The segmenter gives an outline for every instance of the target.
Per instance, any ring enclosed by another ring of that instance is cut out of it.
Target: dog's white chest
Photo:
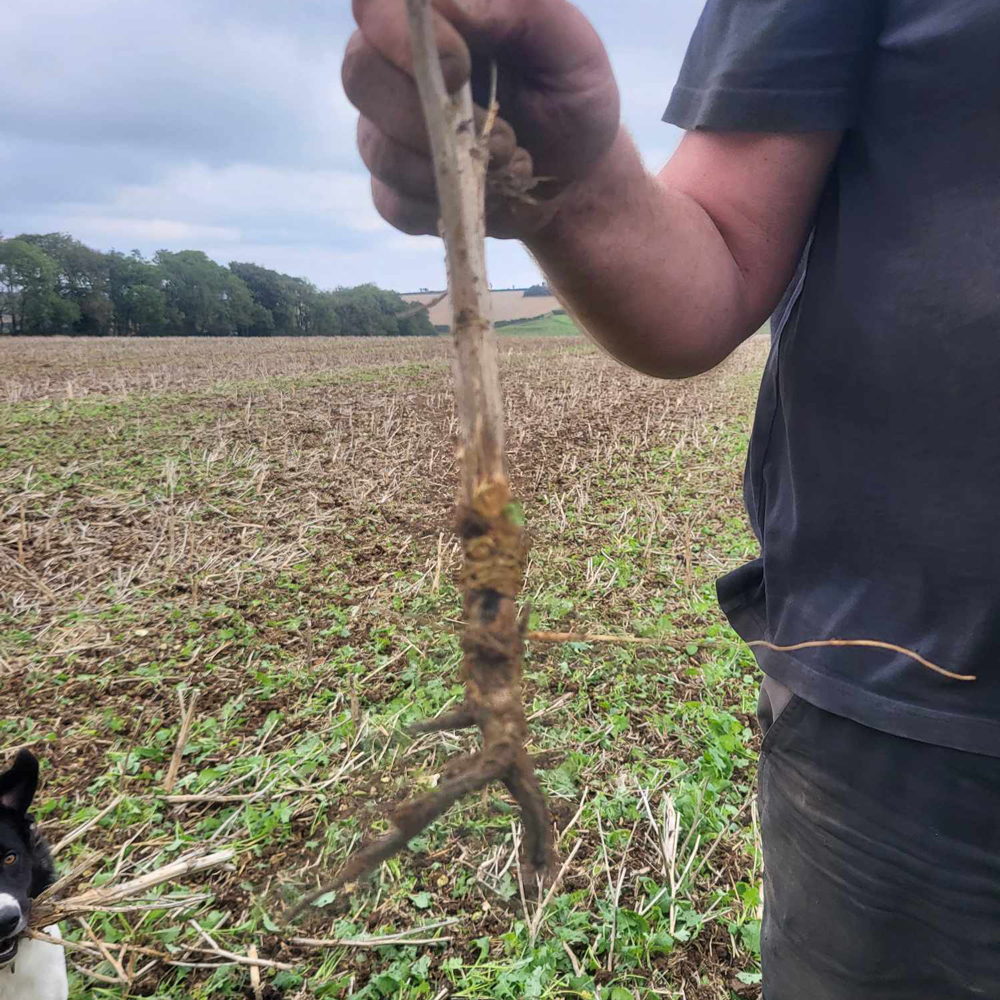
[[[68,989],[64,949],[60,946],[32,939],[23,939],[20,943],[16,958],[11,966],[0,969],[0,1000],[67,1000]],[[59,936],[58,928],[45,928],[51,936]]]

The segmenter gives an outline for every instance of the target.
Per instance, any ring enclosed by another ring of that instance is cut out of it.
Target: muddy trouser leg
[[[764,915],[762,931],[763,1000],[967,1000],[1000,997],[1000,760],[891,736],[813,707],[768,679],[761,697],[759,715],[766,730],[760,761],[758,795],[764,855]]]

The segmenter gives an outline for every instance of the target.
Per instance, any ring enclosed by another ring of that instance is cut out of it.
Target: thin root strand
[[[959,674],[942,667],[914,651],[892,643],[870,639],[830,639],[826,640],[812,640],[789,645],[779,645],[763,640],[750,641],[748,645],[752,647],[758,646],[779,652],[790,652],[808,648],[839,647],[863,647],[880,649],[893,652],[907,656],[923,666],[941,675],[954,680],[965,681],[976,681],[977,675]]]
[[[410,724],[407,729],[410,734],[420,734],[457,731],[469,728],[475,725],[475,717],[469,708],[464,706],[453,712],[443,714],[434,718]]]

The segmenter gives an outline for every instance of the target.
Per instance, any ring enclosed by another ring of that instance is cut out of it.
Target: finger
[[[598,36],[586,17],[567,0],[434,0],[436,38],[444,59],[457,59],[455,66],[468,66],[470,46],[477,54],[502,56],[507,52],[516,53],[518,70],[529,75],[536,70],[555,75],[570,73],[594,58],[606,58]],[[412,73],[412,60],[404,0],[353,0],[354,15],[363,33],[391,62]],[[468,75],[468,69],[453,78],[446,77],[450,90],[457,89]]]
[[[437,199],[432,159],[428,156],[414,151],[381,132],[369,119],[361,117],[358,126],[358,146],[361,157],[372,176],[403,195],[431,202]]]
[[[405,195],[428,201],[436,201],[436,186],[432,161],[429,155],[412,150],[384,133],[369,119],[362,117],[358,125],[358,147],[363,162],[373,176]],[[490,171],[508,168],[515,153],[514,141],[505,139],[498,153],[491,152],[489,164]]]
[[[363,36],[385,59],[408,75],[413,76],[412,50],[404,0],[353,0],[352,5],[355,19]],[[454,93],[468,80],[471,68],[471,58],[468,48],[459,33],[447,19],[435,11],[433,15],[435,36],[446,86],[449,92]]]
[[[354,106],[384,135],[410,150],[427,155],[429,147],[424,115],[415,83],[412,78],[389,62],[357,32],[349,44],[342,71],[345,92]],[[508,162],[516,147],[514,132],[507,122],[498,118],[491,133],[489,144],[491,162],[499,165]],[[485,111],[477,106],[475,113],[476,126],[481,129],[485,118]]]
[[[409,235],[437,235],[439,214],[437,204],[401,194],[378,179],[372,178],[372,196],[376,209],[383,218],[396,228]]]
[[[424,117],[414,80],[389,62],[358,33],[352,39],[343,63],[342,78],[346,95],[353,105],[382,132],[408,148],[421,153],[427,153],[429,145]]]

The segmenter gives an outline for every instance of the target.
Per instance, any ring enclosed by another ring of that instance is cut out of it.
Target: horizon
[[[0,231],[0,242],[28,237],[56,235],[68,237],[82,244],[88,249],[104,254],[123,253],[129,256],[137,250],[123,251],[118,248],[102,249],[85,243],[70,232],[53,231],[49,233],[33,232],[23,232],[9,235]],[[415,289],[401,289],[389,288],[385,290],[393,291],[402,297],[421,295],[447,295],[448,287],[420,287]],[[540,272],[537,280],[525,285],[507,285],[499,286],[491,279],[489,286],[491,292],[525,291],[536,285],[548,283]],[[366,280],[350,286],[335,286],[325,287],[316,285],[317,290],[326,292],[358,287],[360,285],[373,284],[385,289],[374,280]],[[251,264],[267,267],[256,261],[238,261],[234,259],[230,261],[215,260],[221,266],[228,268],[235,264]],[[178,252],[182,250],[205,252],[196,247],[183,247],[168,252]],[[310,280],[305,275],[287,274],[286,277]],[[143,254],[142,259],[148,263],[152,263],[152,255]]]

